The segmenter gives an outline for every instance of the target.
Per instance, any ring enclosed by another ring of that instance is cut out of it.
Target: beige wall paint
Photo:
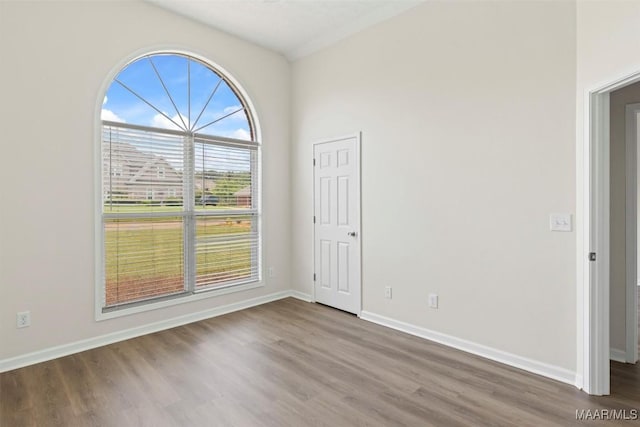
[[[610,100],[610,254],[610,347],[622,351],[626,351],[626,217],[626,179],[625,175],[626,149],[626,105],[640,102],[640,82],[610,93]]]
[[[640,2],[577,2],[577,83],[576,87],[577,137],[577,168],[578,178],[584,174],[582,159],[587,145],[587,135],[585,130],[589,91],[597,90],[617,80],[631,75],[640,71]],[[579,178],[577,188],[578,204],[582,205],[583,182]],[[609,338],[613,346],[620,344],[619,349],[624,349],[623,341],[613,335]],[[582,276],[578,270],[579,302],[581,296]],[[615,304],[620,304],[619,299],[612,294]],[[579,334],[578,349],[583,344]],[[612,316],[612,329],[617,320]],[[579,304],[579,319],[583,315]],[[579,358],[579,369],[582,369],[582,360]],[[583,324],[578,325],[581,332]]]
[[[575,212],[575,4],[567,2],[429,2],[293,64],[292,145],[292,285],[301,292],[312,293],[312,142],[362,130],[362,200],[363,310],[571,370],[576,368],[575,233],[550,233],[549,212]],[[426,306],[429,292],[440,294],[440,308],[434,311]],[[384,299],[384,286],[393,286],[393,300]]]
[[[130,328],[275,292],[289,289],[289,194],[285,190],[289,184],[289,110],[290,66],[282,56],[141,2],[0,2],[0,125],[3,129],[0,179],[0,360],[47,348]],[[229,71],[245,89],[255,104],[262,127],[263,143],[264,256],[265,266],[273,266],[277,276],[262,288],[101,322],[94,321],[94,163],[96,108],[103,95],[100,91],[109,73],[124,60],[141,49],[177,47],[203,55]],[[15,329],[15,314],[24,309],[32,312],[32,327]]]

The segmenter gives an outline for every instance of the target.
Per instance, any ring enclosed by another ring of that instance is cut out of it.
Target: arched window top
[[[230,80],[210,65],[195,57],[179,53],[166,52],[146,55],[127,64],[116,76],[105,94],[101,115],[102,121],[127,123],[140,126],[181,131],[187,134],[199,134],[224,137],[252,141],[256,139],[251,113],[246,102]]]

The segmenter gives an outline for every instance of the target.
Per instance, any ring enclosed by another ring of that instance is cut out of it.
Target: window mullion
[[[196,264],[196,219],[194,215],[195,208],[194,177],[195,164],[194,145],[194,139],[192,134],[188,134],[183,137],[184,145],[183,149],[184,153],[183,196],[183,204],[185,212],[184,221],[184,238],[185,290],[189,292],[194,292],[195,288]]]

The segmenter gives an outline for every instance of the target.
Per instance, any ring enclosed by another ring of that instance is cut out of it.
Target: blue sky
[[[135,92],[183,128],[183,123],[192,128],[197,118],[196,129],[241,108],[241,103],[229,86],[213,71],[199,62],[181,55],[154,55],[152,62],[146,57],[136,60],[119,73],[107,91],[103,105],[102,114],[103,119],[147,126],[175,129],[180,129],[172,122],[121,85],[118,80]],[[245,139],[251,139],[247,120],[242,110],[196,132]],[[206,103],[217,84],[219,85],[212,98]],[[156,75],[156,69],[162,80]],[[163,82],[167,90],[163,88]]]

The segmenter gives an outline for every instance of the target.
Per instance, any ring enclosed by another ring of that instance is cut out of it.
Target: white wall
[[[610,98],[610,344],[611,348],[624,352],[626,348],[626,283],[627,279],[626,268],[626,173],[626,124],[626,105],[640,102],[640,83],[636,83],[611,93]]]
[[[300,292],[312,293],[312,142],[362,130],[362,198],[363,310],[572,371],[576,368],[576,314],[575,233],[550,233],[549,212],[575,213],[575,4],[568,2],[429,2],[293,64],[292,196],[293,200],[292,283]],[[440,294],[440,309],[432,310],[427,307],[427,293]],[[393,300],[384,299],[384,286],[393,286]]]
[[[0,360],[234,302],[289,289],[289,169],[289,131],[290,67],[286,60],[279,55],[141,2],[48,2],[0,2],[0,126],[3,130],[0,181]],[[262,288],[101,322],[94,322],[94,150],[98,145],[94,138],[96,106],[103,96],[100,90],[108,74],[125,59],[142,49],[177,47],[203,55],[226,69],[239,81],[255,104],[263,131],[264,207],[264,242],[265,265],[275,267],[276,277]],[[25,329],[15,329],[15,314],[23,310],[31,310],[32,326]]]

